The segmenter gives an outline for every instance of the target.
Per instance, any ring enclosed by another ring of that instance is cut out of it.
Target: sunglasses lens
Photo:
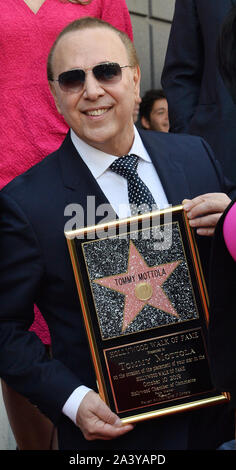
[[[85,81],[86,74],[84,70],[80,69],[76,69],[67,71],[60,74],[58,78],[59,85],[62,90],[66,92],[77,92],[81,91],[84,85]],[[122,73],[120,65],[117,63],[104,63],[93,67],[93,73],[95,77],[100,83],[108,85],[109,84],[113,84],[119,81],[121,78]]]
[[[103,64],[99,64],[93,68],[93,72],[95,77],[99,82],[107,84],[109,83],[113,84],[121,79],[121,68],[119,64],[115,63],[107,63]]]
[[[59,75],[58,79],[59,83],[60,86],[63,91],[72,91],[77,92],[82,89],[83,85],[85,81],[85,73],[83,70],[75,69],[77,70],[73,70],[65,72]]]

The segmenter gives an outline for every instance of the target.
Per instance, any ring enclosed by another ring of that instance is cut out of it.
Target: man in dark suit
[[[140,423],[134,427],[130,424],[123,426],[118,418],[100,398],[96,391],[96,383],[86,338],[71,265],[64,235],[65,217],[72,204],[78,204],[84,209],[85,223],[89,224],[92,215],[96,224],[101,218],[92,214],[88,201],[95,197],[95,211],[102,203],[110,203],[114,212],[120,215],[119,204],[126,205],[129,216],[127,180],[111,170],[110,165],[129,153],[139,155],[138,174],[152,193],[155,201],[160,207],[170,204],[178,204],[184,199],[191,223],[199,232],[199,246],[203,261],[207,266],[210,240],[210,236],[221,213],[230,201],[228,194],[235,193],[235,188],[226,182],[207,144],[199,138],[144,131],[139,134],[133,124],[133,109],[139,95],[140,71],[134,47],[126,36],[100,20],[89,18],[72,23],[61,33],[50,54],[48,68],[48,77],[58,111],[63,114],[71,129],[60,149],[24,174],[17,178],[2,190],[0,198],[1,221],[0,234],[1,305],[0,318],[0,374],[6,382],[37,405],[58,427],[59,449],[179,449],[214,448],[221,443],[232,438],[233,424],[224,407],[219,406]],[[33,320],[33,303],[38,305],[48,324],[52,340],[52,358],[47,357],[39,339],[28,329]]]
[[[162,76],[162,85],[167,98],[169,108],[170,132],[187,133],[203,137],[210,145],[216,157],[221,163],[225,175],[236,182],[236,109],[231,97],[219,73],[216,53],[217,41],[221,25],[225,17],[235,3],[235,0],[216,0],[212,1],[198,0],[176,0],[175,9]]]

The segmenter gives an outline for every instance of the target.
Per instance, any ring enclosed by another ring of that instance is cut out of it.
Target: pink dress
[[[226,246],[227,246],[229,252],[234,260],[235,262],[236,260],[236,203],[234,203],[227,213],[224,221],[223,228],[223,234]]]
[[[0,79],[0,103],[1,115],[0,124],[1,146],[0,171],[0,188],[7,184],[12,179],[32,166],[59,147],[68,130],[68,126],[57,111],[47,83],[46,68],[47,57],[51,46],[59,33],[68,23],[83,16],[91,16],[103,19],[128,34],[132,40],[132,30],[130,18],[125,0],[93,0],[91,4],[85,6],[59,0],[46,0],[36,14],[32,12],[23,0],[8,0],[1,3],[0,42],[1,56]],[[32,328],[45,344],[50,344],[50,337],[47,326],[38,310],[36,309],[35,321]]]

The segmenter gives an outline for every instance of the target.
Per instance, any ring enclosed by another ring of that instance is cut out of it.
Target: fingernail
[[[114,425],[118,427],[122,426],[122,422],[120,418],[118,416],[114,424]]]
[[[190,209],[191,207],[191,202],[187,202],[183,204],[184,211],[185,209],[186,211]]]
[[[189,224],[191,227],[195,227],[197,225],[197,221],[195,219],[191,219],[190,221],[189,219]]]

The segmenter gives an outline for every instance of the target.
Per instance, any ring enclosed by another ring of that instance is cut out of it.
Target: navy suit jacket
[[[82,384],[96,389],[95,379],[86,337],[71,264],[64,234],[65,217],[64,212],[66,206],[72,203],[81,204],[86,209],[87,195],[96,195],[96,206],[108,202],[86,165],[79,157],[68,134],[60,149],[8,184],[0,193],[0,270],[1,274],[0,295],[0,375],[14,388],[35,403],[58,427],[60,449],[120,448],[127,449],[183,449],[196,446],[210,448],[232,436],[231,422],[224,428],[221,415],[218,429],[218,411],[211,409],[178,415],[138,424],[133,431],[114,442],[104,441],[86,442],[78,428],[61,411],[64,404],[74,389]],[[234,190],[225,181],[209,147],[199,138],[145,131],[140,134],[159,175],[170,204],[179,204],[185,198],[192,198],[202,193],[220,191],[228,192]],[[41,342],[36,335],[28,330],[33,321],[33,306],[35,302],[45,318],[51,334],[53,358],[49,359]],[[199,244],[203,262],[207,265],[210,239],[201,239]],[[215,414],[213,430],[210,416]]]
[[[162,76],[162,85],[168,101],[171,132],[183,132],[201,136],[209,143],[216,157],[221,163],[225,174],[236,182],[236,107],[220,76],[217,64],[217,41],[221,25],[227,14],[236,0],[176,0],[175,10]]]

